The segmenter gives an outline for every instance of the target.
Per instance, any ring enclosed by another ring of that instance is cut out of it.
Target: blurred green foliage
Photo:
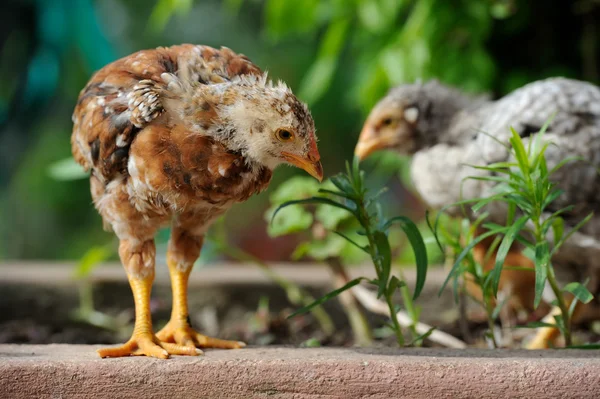
[[[274,77],[286,81],[311,108],[319,132],[319,146],[327,176],[337,173],[351,155],[366,112],[392,85],[435,77],[468,90],[503,94],[531,80],[559,74],[598,82],[598,34],[595,26],[600,10],[597,1],[493,0],[201,0],[7,0],[0,5],[0,165],[0,258],[80,258],[91,246],[107,242],[111,237],[102,231],[100,218],[92,207],[87,180],[56,180],[66,169],[48,169],[54,162],[70,157],[71,113],[79,92],[94,71],[110,61],[140,49],[186,42],[228,47],[245,54]],[[265,259],[287,259],[297,243],[286,237],[277,238],[277,246],[268,238],[263,214],[272,190],[230,210],[227,220],[231,242]],[[401,213],[419,219],[425,212],[414,195],[395,176],[400,163],[391,155],[368,162],[369,186],[390,186],[390,193],[381,199],[391,214]],[[271,189],[301,171],[284,167],[276,173]]]

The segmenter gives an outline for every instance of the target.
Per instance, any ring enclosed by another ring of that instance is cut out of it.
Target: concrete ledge
[[[52,345],[43,346],[22,345],[0,345],[0,398],[22,398],[41,397],[64,398],[76,397],[95,398],[259,398],[263,397],[284,398],[436,398],[440,397],[457,398],[600,398],[600,358],[598,352],[569,350],[535,352],[515,351],[407,349],[403,350],[377,349],[329,348],[298,349],[275,347],[250,348],[233,351],[211,350],[201,357],[177,357],[167,360],[145,358],[99,359],[93,346]]]

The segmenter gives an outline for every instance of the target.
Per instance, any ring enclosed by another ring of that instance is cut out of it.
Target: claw
[[[156,334],[157,338],[163,343],[170,344],[176,344],[183,347],[202,348],[238,349],[242,348],[246,346],[245,342],[238,341],[224,340],[206,336],[197,332],[185,322],[179,322],[169,321],[165,327]]]
[[[128,342],[119,347],[111,348],[104,348],[97,351],[102,358],[109,357],[140,356],[148,356],[162,359],[166,359],[173,355],[186,355],[193,356],[202,354],[203,352],[192,345],[183,345],[165,342],[161,342],[157,337],[150,333],[134,334]]]

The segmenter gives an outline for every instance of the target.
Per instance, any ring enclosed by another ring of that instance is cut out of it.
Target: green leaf
[[[344,239],[352,245],[368,254],[370,254],[368,250],[368,247],[364,246],[362,246],[344,234],[338,231],[333,231],[334,234],[336,234]]]
[[[422,236],[418,228],[414,222],[407,217],[403,216],[397,216],[387,221],[385,228],[386,229],[394,223],[398,223],[407,236],[413,250],[416,262],[417,273],[415,289],[413,296],[413,299],[418,298],[424,286],[426,278],[428,265],[427,250]]]
[[[49,176],[56,180],[62,181],[66,181],[77,180],[85,178],[89,178],[90,174],[84,170],[85,169],[72,158],[70,157],[65,159],[55,162],[49,166],[48,171]]]
[[[507,193],[499,193],[501,194],[496,194],[485,198],[468,201],[472,203],[476,202],[471,208],[474,213],[478,213],[482,208],[492,202],[497,200],[501,200],[507,196]]]
[[[336,187],[350,198],[355,198],[356,194],[352,185],[348,177],[342,174],[337,175],[333,176],[329,179]]]
[[[596,350],[600,349],[600,344],[583,344],[581,345],[575,345],[567,346],[564,348],[557,348],[560,349],[575,349],[592,350]]]
[[[520,169],[524,176],[529,175],[529,162],[528,157],[521,138],[517,132],[511,127],[512,136],[509,140],[513,149]]]
[[[432,327],[429,329],[424,333],[415,338],[408,346],[410,347],[415,345],[419,342],[422,341],[430,336],[437,328],[438,327]]]
[[[549,171],[549,174],[552,175],[557,171],[563,167],[565,165],[570,162],[579,161],[585,161],[585,158],[581,157],[574,156],[572,157],[568,157],[563,159]]]
[[[429,218],[429,210],[426,210],[425,218],[426,220],[427,225],[431,231],[434,237],[441,254],[445,257],[445,251],[440,241],[437,233],[437,229],[434,229]],[[436,225],[438,220],[439,215],[439,213],[436,218]]]
[[[585,286],[578,282],[572,282],[563,287],[563,291],[569,292],[575,296],[582,303],[586,304],[593,300],[594,297],[591,293]]]
[[[555,217],[553,218],[551,217],[552,224],[551,224],[553,232],[554,237],[554,241],[555,243],[559,242],[562,238],[564,233],[564,221],[563,219],[559,217]]]
[[[378,276],[379,284],[378,294],[377,297],[380,298],[386,291],[391,272],[391,249],[388,238],[385,233],[376,230],[373,234],[373,238],[376,249],[377,259],[373,259],[374,263],[380,265]]]
[[[312,197],[308,198],[299,200],[294,200],[288,201],[278,206],[272,216],[271,223],[272,223],[276,215],[283,209],[289,206],[297,204],[324,204],[343,209],[353,214],[355,213],[354,210],[343,204],[332,200],[327,198],[319,197]]]
[[[472,249],[479,243],[485,239],[493,235],[505,233],[506,228],[502,228],[500,229],[487,231],[487,232],[480,235],[468,244],[456,258],[455,262],[452,268],[441,287],[437,295],[441,295],[446,286],[451,278],[455,276],[460,267],[462,261],[467,255],[471,254]]]
[[[368,280],[364,277],[360,277],[352,280],[340,288],[330,292],[320,298],[316,300],[310,304],[299,309],[287,317],[289,319],[301,314],[307,313],[309,311],[313,308],[320,305],[325,302],[337,296],[341,293],[359,284],[363,280]]]
[[[523,216],[515,221],[515,223],[506,230],[504,237],[497,251],[495,265],[489,276],[490,281],[492,285],[492,290],[495,296],[497,296],[497,292],[501,275],[502,268],[508,253],[516,237],[524,227],[529,218],[528,216]]]
[[[535,251],[535,291],[534,308],[538,307],[541,301],[543,292],[547,278],[547,271],[548,265],[550,261],[551,255],[549,249],[549,245],[547,241],[543,241],[536,244]]]
[[[557,314],[559,315],[554,315],[554,320],[555,318],[556,325],[563,335],[564,335],[566,330],[566,326],[564,322],[564,320],[561,314]]]
[[[351,200],[355,198],[342,192],[333,190],[324,189],[320,189],[319,188],[318,193],[328,194]]]
[[[535,321],[533,322],[528,323],[525,325],[518,325],[514,327],[519,328],[546,328],[544,327],[551,328],[556,328],[555,324],[548,323],[540,321]]]
[[[589,214],[586,217],[578,223],[557,243],[555,245],[552,251],[551,255],[554,255],[565,242],[576,232],[593,217],[594,213],[593,212]]]
[[[564,193],[564,190],[559,189],[555,189],[550,192],[546,195],[542,204],[542,210],[543,210],[560,196]]]
[[[402,287],[406,286],[406,282],[399,280],[396,276],[392,276],[390,280],[389,287],[389,295],[393,294],[396,290]]]
[[[105,245],[106,246],[96,246],[89,249],[82,257],[78,263],[74,271],[74,277],[77,279],[81,279],[87,277],[91,273],[93,269],[101,263],[107,260],[111,256],[113,252],[110,247]]]

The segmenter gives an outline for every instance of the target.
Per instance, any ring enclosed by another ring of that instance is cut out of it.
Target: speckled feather
[[[80,94],[73,116],[72,152],[76,160],[91,172],[91,189],[94,202],[105,222],[122,239],[140,243],[152,239],[158,227],[170,222],[175,216],[174,226],[184,227],[188,235],[201,236],[211,222],[233,203],[243,201],[266,188],[271,178],[271,169],[250,161],[237,149],[230,148],[217,131],[224,128],[217,121],[217,109],[236,102],[236,97],[220,84],[242,78],[248,81],[266,80],[266,76],[244,56],[225,48],[218,50],[205,46],[182,45],[141,51],[106,66],[95,74]],[[190,89],[193,93],[181,92]]]
[[[440,208],[461,200],[487,196],[493,187],[493,183],[465,178],[488,173],[473,168],[468,165],[482,165],[509,160],[509,151],[500,143],[508,143],[512,126],[526,143],[535,138],[537,132],[553,114],[553,118],[544,139],[553,143],[546,152],[549,170],[566,157],[581,157],[586,161],[569,163],[553,176],[565,193],[546,210],[552,212],[568,205],[576,205],[573,210],[565,214],[567,226],[573,226],[591,212],[600,210],[600,175],[597,171],[600,166],[600,88],[589,83],[563,78],[551,78],[531,83],[495,101],[479,97],[472,97],[434,81],[425,84],[401,86],[392,90],[383,102],[395,102],[405,107],[415,105],[420,108],[422,117],[413,131],[413,148],[407,151],[414,154],[411,169],[412,179],[418,192],[431,207]],[[590,265],[600,270],[600,215],[596,215],[564,248],[555,260],[581,265]],[[499,203],[486,208],[497,223],[505,223],[506,211]]]

